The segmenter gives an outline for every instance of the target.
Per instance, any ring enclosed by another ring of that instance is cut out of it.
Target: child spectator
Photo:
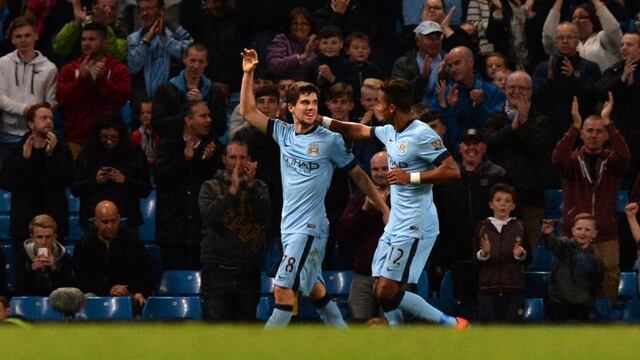
[[[383,121],[382,113],[376,109],[378,102],[378,93],[383,83],[382,79],[374,78],[365,79],[361,88],[360,100],[360,104],[363,111],[363,114],[359,121],[362,124],[372,126],[380,125]]]
[[[141,126],[130,135],[130,139],[133,144],[141,147],[146,156],[149,165],[154,165],[156,158],[156,153],[159,145],[160,139],[159,135],[154,131],[151,123],[152,115],[152,101],[146,100],[142,102],[141,101],[139,119],[140,117]]]
[[[358,85],[363,87],[365,79],[372,78],[383,79],[384,77],[382,69],[368,59],[371,53],[369,37],[365,34],[361,32],[352,32],[345,40],[345,49],[350,61],[355,65],[358,72]]]
[[[481,265],[479,271],[479,288],[477,300],[479,320],[483,322],[516,322],[520,320],[523,313],[525,292],[524,267],[528,258],[529,248],[526,230],[523,222],[510,216],[515,207],[515,191],[513,187],[503,183],[498,183],[492,187],[489,205],[493,212],[493,216],[479,222],[475,230],[474,240],[476,256]]]
[[[511,70],[507,69],[503,69],[501,70],[497,70],[494,74],[492,83],[498,87],[502,92],[506,94],[506,85],[507,79],[512,72]]]
[[[485,71],[484,76],[490,81],[495,81],[496,77],[496,73],[500,71],[504,71],[509,69],[507,59],[503,54],[496,52],[492,52],[484,55]]]
[[[320,88],[322,100],[326,100],[326,95],[330,87],[334,84],[340,82],[345,82],[352,85],[352,89],[359,90],[358,71],[355,65],[343,56],[341,54],[343,46],[343,38],[340,28],[333,26],[326,26],[321,29],[318,34],[320,55],[313,61],[307,76],[307,81],[315,84]],[[360,94],[353,94],[358,96]]]
[[[601,285],[604,274],[604,266],[602,260],[597,257],[594,248],[590,243],[597,237],[597,226],[595,217],[587,213],[582,213],[575,216],[571,232],[573,238],[569,239],[556,237],[553,233],[555,225],[553,220],[544,220],[542,228],[543,239],[545,247],[551,251],[555,257],[552,271],[547,304],[551,319],[555,321],[572,320],[587,321],[591,307],[601,290]]]

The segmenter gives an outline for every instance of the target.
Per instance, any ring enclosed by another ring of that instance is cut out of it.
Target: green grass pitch
[[[347,330],[337,330],[318,325],[294,325],[282,330],[265,331],[261,325],[231,326],[195,324],[132,323],[128,324],[37,325],[30,329],[0,327],[0,359],[274,359],[474,359],[640,359],[640,327],[627,325],[595,326],[485,326],[475,325],[463,332],[435,326],[409,326],[401,329],[373,328],[354,326]]]

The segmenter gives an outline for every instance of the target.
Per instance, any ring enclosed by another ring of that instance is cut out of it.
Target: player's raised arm
[[[342,134],[346,138],[353,141],[357,141],[368,140],[372,139],[371,127],[362,124],[356,123],[344,122],[326,117],[321,117],[318,115],[320,118],[324,127],[332,131]]]
[[[243,59],[242,61],[243,75],[240,96],[240,113],[244,118],[248,120],[251,125],[257,128],[261,133],[267,133],[268,117],[257,109],[253,88],[253,78],[255,69],[259,63],[256,51],[252,49],[245,49],[241,54]]]

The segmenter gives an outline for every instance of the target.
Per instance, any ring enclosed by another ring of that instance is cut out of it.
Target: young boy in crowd
[[[320,55],[315,59],[308,77],[308,81],[318,86],[321,91],[321,101],[327,100],[326,95],[330,87],[334,84],[340,82],[345,82],[351,85],[353,89],[359,91],[358,72],[354,64],[344,57],[341,53],[343,46],[343,37],[340,28],[333,26],[324,26],[318,33]],[[354,98],[360,94],[354,94]],[[320,109],[321,114],[324,109]]]
[[[380,67],[369,60],[371,49],[369,37],[364,33],[356,31],[350,34],[345,40],[345,45],[346,53],[350,61],[355,65],[358,72],[358,82],[361,87],[364,83],[365,79],[371,78],[384,79],[384,75],[382,70]]]
[[[571,231],[572,239],[564,239],[556,237],[553,233],[556,221],[543,219],[542,234],[544,244],[555,256],[549,288],[547,305],[549,314],[552,320],[557,321],[573,320],[582,321],[588,321],[590,310],[601,289],[601,285],[604,274],[604,266],[602,260],[597,257],[591,243],[597,235],[597,226],[595,217],[590,214],[582,213],[575,216]]]
[[[141,147],[145,154],[149,165],[155,164],[156,154],[160,141],[160,137],[153,129],[151,119],[152,121],[152,100],[143,100],[140,105],[140,112],[139,116],[141,125],[138,129],[133,131],[130,136],[130,139],[132,143]]]
[[[528,259],[529,248],[526,230],[523,222],[511,216],[516,206],[514,188],[504,183],[499,183],[492,186],[489,206],[493,212],[493,216],[479,222],[476,228],[474,239],[476,257],[480,264],[478,281],[479,285],[477,301],[479,320],[483,322],[516,322],[522,319],[524,305],[525,291],[524,268]]]
[[[376,108],[378,104],[378,93],[383,83],[382,79],[374,78],[366,78],[364,81],[360,90],[360,102],[357,113],[361,114],[359,122],[365,125],[374,126],[382,124],[383,120],[383,116]]]

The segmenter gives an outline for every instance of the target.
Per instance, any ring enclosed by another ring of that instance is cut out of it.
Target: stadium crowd
[[[143,223],[140,200],[157,191],[155,243],[160,247],[162,270],[201,270],[205,320],[254,321],[262,272],[274,273],[280,261],[280,215],[283,205],[279,150],[274,142],[249,124],[237,107],[243,70],[240,55],[244,48],[255,48],[261,59],[255,74],[254,90],[257,108],[268,117],[292,122],[287,88],[299,80],[315,84],[320,90],[319,113],[337,120],[375,126],[383,124],[377,94],[385,79],[406,79],[414,89],[412,116],[432,126],[457,161],[462,178],[433,187],[441,231],[426,268],[434,292],[447,272],[451,273],[459,309],[475,309],[481,321],[521,321],[526,291],[524,272],[540,247],[555,254],[548,300],[551,318],[585,320],[597,297],[617,301],[620,271],[631,271],[640,235],[636,218],[640,199],[640,68],[640,2],[617,0],[251,0],[0,0],[0,187],[11,194],[9,236],[15,259],[16,282],[7,288],[4,257],[0,251],[0,296],[48,295],[55,288],[72,286],[98,296],[130,296],[140,308],[156,290],[150,260],[137,231]],[[323,269],[354,271],[349,303],[352,319],[365,322],[382,314],[372,292],[371,263],[384,223],[371,198],[357,191],[347,173],[335,172],[325,200],[330,229]],[[345,142],[384,198],[389,196],[387,155],[381,142]],[[76,241],[73,257],[65,248],[70,225],[67,190],[80,199],[79,219],[84,235]],[[545,216],[545,191],[549,189],[562,189],[564,204],[558,226]],[[629,191],[626,217],[617,206],[619,193]]]

